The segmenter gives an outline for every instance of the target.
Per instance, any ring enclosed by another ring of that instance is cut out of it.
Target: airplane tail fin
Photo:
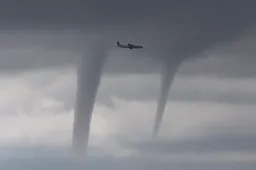
[[[120,46],[120,42],[118,40],[117,42],[117,46]]]

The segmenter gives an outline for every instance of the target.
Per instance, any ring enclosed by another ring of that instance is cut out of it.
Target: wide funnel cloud
[[[77,94],[75,110],[73,129],[73,147],[76,155],[85,154],[87,147],[89,138],[90,126],[91,119],[97,92],[100,83],[102,72],[107,54],[107,50],[104,43],[98,42],[99,43],[94,43],[87,48],[85,55],[81,57],[79,64],[77,76]]]

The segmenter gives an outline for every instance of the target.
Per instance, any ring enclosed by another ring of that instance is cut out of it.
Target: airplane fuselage
[[[121,44],[118,42],[117,41],[117,46],[121,48],[135,49],[139,49],[143,48],[143,46],[135,45],[130,44],[126,45]]]

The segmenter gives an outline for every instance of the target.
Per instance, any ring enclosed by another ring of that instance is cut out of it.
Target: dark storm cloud
[[[236,0],[215,1],[205,0],[199,0],[183,3],[185,2],[162,0],[150,0],[146,1],[140,0],[132,0],[128,1],[112,0],[107,1],[99,0],[91,1],[87,0],[83,1],[77,0],[45,0],[40,2],[36,2],[32,0],[25,0],[21,2],[17,0],[13,0],[11,1],[1,1],[0,5],[1,7],[1,22],[3,26],[14,25],[58,25],[65,26],[88,25],[106,25],[127,23],[127,21],[132,21],[137,19],[141,19],[149,17],[161,16],[163,20],[167,19],[176,26],[185,30],[191,29],[197,32],[198,26],[204,26],[198,31],[203,31],[204,28],[212,29],[216,32],[222,31],[223,28],[230,29],[230,26],[237,26],[242,29],[245,25],[250,23],[256,18],[253,16],[254,12],[255,3],[246,1]],[[191,26],[187,28],[184,26]]]
[[[160,9],[163,9],[164,5],[163,3],[169,3],[166,1],[147,1],[147,2],[139,0],[140,1],[119,1],[115,0],[107,1],[98,0],[92,1],[87,0],[83,1],[77,0],[55,0],[51,1],[49,0],[45,0],[40,2],[36,2],[32,0],[26,0],[22,2],[16,0],[12,1],[1,1],[1,7],[2,21],[3,25],[11,25],[18,26],[16,25],[47,26],[59,26],[59,25],[68,27],[77,26],[79,27],[84,26],[97,25],[106,26],[109,24],[115,24],[124,22],[128,19],[139,17],[159,11],[156,7],[160,7]]]
[[[15,0],[10,1],[0,1],[0,26],[6,31],[14,30],[14,32],[21,29],[30,30],[30,32],[39,30],[43,31],[68,29],[71,30],[79,30],[84,33],[93,32],[96,34],[106,31],[111,43],[115,42],[117,38],[132,40],[144,43],[147,48],[145,55],[156,58],[167,57],[188,58],[198,56],[205,50],[215,45],[222,45],[222,43],[232,41],[255,24],[256,14],[255,10],[256,3],[252,1],[230,0],[221,1],[201,0],[185,2],[161,0],[153,0],[145,1],[141,0],[133,1],[122,1],[114,0],[106,1],[98,0],[94,1],[48,0],[37,2],[30,0],[21,1]],[[48,37],[32,41],[26,42],[32,45],[38,44],[44,47],[51,48],[61,48],[65,49],[69,46],[77,50],[77,45],[82,48],[84,41],[90,41],[85,36],[83,41],[72,39],[67,39],[64,41],[60,38],[56,37],[59,41],[52,41],[52,38]],[[71,62],[69,58],[59,57],[57,60],[61,62]],[[26,43],[22,41],[18,44],[22,45]],[[25,58],[26,63],[31,59]],[[44,60],[52,60],[45,57]],[[51,64],[46,61],[45,65]],[[9,43],[10,48],[13,43]]]

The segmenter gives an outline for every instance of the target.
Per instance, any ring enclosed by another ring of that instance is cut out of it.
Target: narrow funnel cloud
[[[161,89],[159,98],[158,103],[157,110],[153,132],[153,138],[156,138],[157,135],[160,127],[163,115],[163,114],[165,110],[168,94],[178,68],[181,62],[176,60],[173,61],[169,60],[168,61],[164,63],[162,72],[161,83]]]
[[[87,147],[89,138],[90,126],[91,119],[98,88],[99,87],[103,69],[106,58],[106,53],[107,51],[103,44],[93,44],[92,48],[88,48],[88,51],[86,51],[86,55],[81,57],[78,68],[77,79],[77,94],[75,110],[74,116],[73,131],[73,148],[76,156],[81,156],[86,154]]]

